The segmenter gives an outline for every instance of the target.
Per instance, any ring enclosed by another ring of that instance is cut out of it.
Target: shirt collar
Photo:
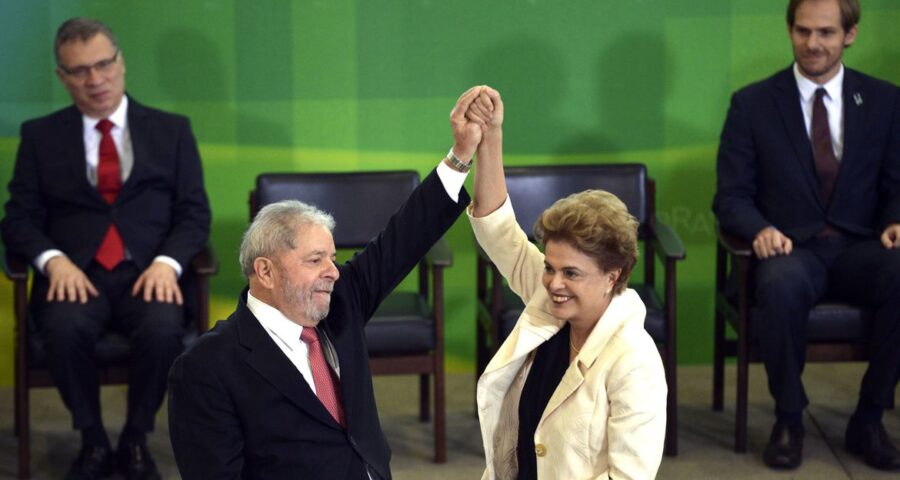
[[[810,102],[818,88],[823,87],[827,92],[828,96],[832,101],[841,98],[844,75],[845,71],[842,63],[837,74],[830,80],[823,85],[817,84],[801,74],[795,61],[793,67],[793,71],[800,94],[801,98],[804,102]]]
[[[281,340],[283,344],[292,350],[295,345],[300,341],[301,334],[304,327],[293,322],[277,309],[256,298],[248,291],[247,296],[247,306],[264,328],[265,328]]]
[[[128,99],[127,95],[123,95],[122,100],[117,108],[108,118],[113,123],[115,127],[124,128],[127,123],[127,115]],[[95,129],[97,124],[103,118],[97,118],[82,114],[84,129],[87,130],[91,130]]]

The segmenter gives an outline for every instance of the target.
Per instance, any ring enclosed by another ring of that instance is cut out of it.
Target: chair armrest
[[[450,267],[453,263],[453,257],[452,250],[446,241],[442,236],[434,245],[425,256],[425,261],[430,265],[436,267]]]
[[[218,260],[212,247],[208,244],[191,260],[191,268],[196,276],[197,311],[196,313],[197,333],[201,335],[209,329],[209,277],[218,273],[219,266]]]
[[[753,253],[750,243],[736,236],[717,227],[717,235],[719,243],[729,254],[742,257],[750,257]]]
[[[655,250],[660,257],[665,260],[671,259],[676,260],[683,260],[687,257],[683,242],[674,230],[666,224],[657,220],[654,227],[654,242]]]
[[[191,266],[192,270],[198,275],[203,276],[211,276],[218,273],[219,265],[218,260],[211,245],[208,245],[192,259]]]
[[[24,257],[3,251],[2,255],[4,272],[13,283],[13,307],[15,327],[15,336],[16,364],[17,372],[24,364],[24,355],[26,350],[28,331],[27,323],[29,263]]]
[[[28,277],[28,262],[22,257],[5,251],[3,256],[4,260],[3,268],[7,278],[15,282],[23,281],[27,281]]]

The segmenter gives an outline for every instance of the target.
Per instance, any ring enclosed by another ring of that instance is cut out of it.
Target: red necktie
[[[118,153],[110,132],[114,125],[106,118],[97,123],[95,128],[102,133],[99,149],[99,158],[97,170],[97,187],[99,192],[108,204],[113,204],[121,187],[121,174]],[[110,225],[95,255],[95,260],[106,269],[112,271],[124,258],[124,244],[114,223]]]
[[[310,365],[316,388],[316,393],[321,402],[333,417],[342,427],[346,426],[341,402],[337,388],[337,382],[333,373],[325,358],[318,336],[317,329],[310,327],[302,327],[301,340],[308,345]]]
[[[826,92],[825,88],[818,88],[815,93],[815,99],[812,112],[811,131],[811,138],[813,146],[816,170],[819,181],[821,195],[826,205],[828,204],[832,193],[838,171],[838,163],[833,150],[829,125],[828,112],[824,104],[823,98]]]

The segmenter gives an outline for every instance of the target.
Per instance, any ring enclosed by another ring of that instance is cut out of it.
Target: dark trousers
[[[853,303],[872,309],[874,317],[869,345],[870,360],[860,388],[860,398],[882,407],[890,406],[900,372],[900,249],[886,249],[877,239],[863,239],[839,236],[826,238],[816,238],[795,246],[792,254],[758,261],[755,273],[755,304],[753,319],[768,376],[769,389],[775,400],[777,411],[798,414],[807,406],[808,400],[801,381],[807,341],[807,322],[810,310],[823,297]]]
[[[65,404],[73,414],[74,428],[81,429],[102,425],[99,392],[99,383],[95,361],[95,348],[98,340],[108,331],[114,331],[126,337],[130,345],[130,363],[127,403],[127,424],[146,432],[153,430],[155,415],[165,395],[167,374],[172,362],[183,349],[184,317],[183,308],[177,305],[157,302],[145,302],[141,296],[133,297],[130,291],[141,272],[134,263],[127,260],[110,272],[92,262],[85,272],[100,294],[86,303],[46,301],[47,279],[37,274],[30,302],[44,344],[51,373]]]

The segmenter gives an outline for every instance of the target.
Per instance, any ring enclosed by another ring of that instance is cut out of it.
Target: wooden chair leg
[[[14,415],[13,422],[14,420],[13,431],[14,435],[18,438],[20,437],[21,425],[20,418],[22,415],[22,402],[19,396],[19,388],[16,384],[14,395]]]
[[[727,279],[728,256],[721,243],[717,243],[716,272],[714,298],[714,323],[713,394],[713,411],[719,411],[723,410],[724,388],[724,369],[726,336],[725,331],[725,316],[720,307],[720,296],[724,298]]]
[[[27,386],[17,386],[15,394],[16,433],[18,438],[18,478],[23,479],[28,479],[31,477],[30,466],[30,436],[29,413],[29,394]]]
[[[429,387],[429,374],[423,374],[419,376],[420,403],[419,407],[419,417],[421,422],[428,422],[430,419],[430,410]]]
[[[748,396],[748,389],[749,377],[747,357],[739,355],[737,369],[737,389],[735,429],[735,451],[738,453],[747,453]]]
[[[749,376],[749,355],[750,315],[748,285],[748,275],[741,275],[739,282],[738,309],[738,323],[737,332],[738,336],[737,355],[737,387],[735,441],[735,452],[740,453],[747,453],[747,423]],[[743,258],[739,263],[738,272],[749,272],[748,260]]]
[[[667,326],[665,352],[665,371],[668,388],[667,399],[667,420],[665,446],[665,454],[669,456],[677,456],[678,444],[678,411],[677,358],[676,297],[675,286],[676,281],[674,260],[667,260],[665,271],[666,324]],[[648,254],[648,263],[654,263]]]
[[[724,353],[725,333],[724,320],[720,312],[716,312],[714,320],[714,337],[713,380],[713,398],[712,407],[714,411],[722,411],[724,398],[724,361],[725,363]]]
[[[435,463],[445,463],[447,459],[446,446],[446,413],[445,390],[445,375],[443,362],[439,361],[440,366],[434,374],[434,423]]]

